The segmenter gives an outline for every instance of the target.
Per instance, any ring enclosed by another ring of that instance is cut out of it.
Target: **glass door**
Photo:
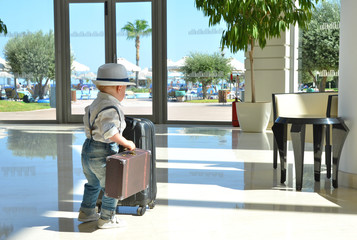
[[[130,81],[135,82],[136,86],[131,86],[127,88],[126,97],[123,102],[123,110],[126,115],[143,115],[146,117],[153,114],[152,107],[152,86],[153,82],[152,73],[152,33],[151,2],[135,2],[121,1],[116,3],[116,13],[115,17],[116,31],[116,59],[117,63],[123,64],[127,69]]]
[[[92,82],[96,77],[98,67],[105,63],[105,8],[106,2],[100,2],[98,3],[73,3],[69,4],[69,28],[70,50],[70,70],[71,74],[70,77],[71,115],[84,115],[84,108],[90,104],[97,96],[98,90]]]
[[[130,81],[136,82],[136,86],[131,86],[127,88],[126,96],[122,103],[124,113],[127,115],[144,116],[150,118],[153,114],[152,105],[152,45],[151,28],[152,24],[151,13],[151,2],[105,0],[91,1],[87,0],[85,1],[73,0],[68,6],[68,14],[69,18],[68,35],[70,52],[68,58],[70,62],[68,66],[70,73],[70,86],[66,87],[67,95],[66,103],[70,106],[69,119],[70,122],[80,122],[85,109],[97,96],[98,90],[92,82],[96,77],[98,67],[104,63],[115,62],[123,64],[126,67]]]

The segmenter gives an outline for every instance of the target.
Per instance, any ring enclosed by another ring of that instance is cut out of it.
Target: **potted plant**
[[[218,24],[223,20],[227,25],[227,29],[223,31],[221,41],[221,48],[227,47],[234,53],[243,50],[247,52],[249,57],[251,78],[250,77],[251,95],[251,102],[246,102],[237,104],[237,108],[240,125],[243,131],[247,131],[258,132],[265,131],[269,121],[271,109],[271,102],[260,103],[256,102],[254,74],[254,68],[253,64],[254,60],[253,56],[256,45],[263,49],[266,45],[268,39],[280,37],[282,32],[290,27],[288,26],[297,24],[301,27],[306,27],[308,22],[311,18],[312,10],[319,0],[303,0],[305,1],[289,0],[280,1],[272,0],[224,0],[220,1],[196,0],[196,7],[204,12],[205,16],[209,16],[209,26]],[[256,122],[255,120],[266,120],[262,123]],[[267,111],[264,113],[260,112],[260,109]],[[252,115],[257,113],[257,116]]]

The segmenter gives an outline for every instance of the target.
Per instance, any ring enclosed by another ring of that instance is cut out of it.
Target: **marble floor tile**
[[[289,239],[356,239],[357,231],[357,190],[340,187],[335,190],[331,185],[331,180],[326,178],[326,166],[322,165],[321,182],[315,182],[313,178],[313,153],[311,144],[306,144],[303,186],[302,191],[295,191],[295,179],[292,148],[288,150],[287,181],[281,185],[279,167],[275,171],[272,166],[273,156],[273,134],[269,130],[265,133],[245,133],[236,128],[228,126],[156,125],[157,182],[158,190],[155,208],[147,210],[143,216],[117,215],[126,220],[127,226],[121,229],[97,229],[96,222],[80,223],[77,218],[86,180],[82,172],[80,153],[85,136],[82,125],[18,125],[2,124],[0,130],[0,240],[7,239],[33,240],[62,239],[90,240],[95,239],[153,239],[157,240],[176,239]]]

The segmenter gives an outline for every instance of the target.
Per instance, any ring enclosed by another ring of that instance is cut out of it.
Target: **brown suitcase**
[[[136,148],[134,151],[126,151],[107,157],[106,173],[105,194],[110,197],[122,200],[130,196],[148,188],[149,184],[150,176],[150,151]]]

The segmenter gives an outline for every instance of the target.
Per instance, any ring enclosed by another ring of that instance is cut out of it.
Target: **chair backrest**
[[[312,92],[310,93],[280,93],[272,94],[273,113],[274,121],[280,116],[310,115],[326,117],[328,106],[328,100],[330,95],[337,95],[336,92],[328,92],[318,93]],[[331,99],[331,105],[330,112],[337,115],[336,105],[334,99]]]

